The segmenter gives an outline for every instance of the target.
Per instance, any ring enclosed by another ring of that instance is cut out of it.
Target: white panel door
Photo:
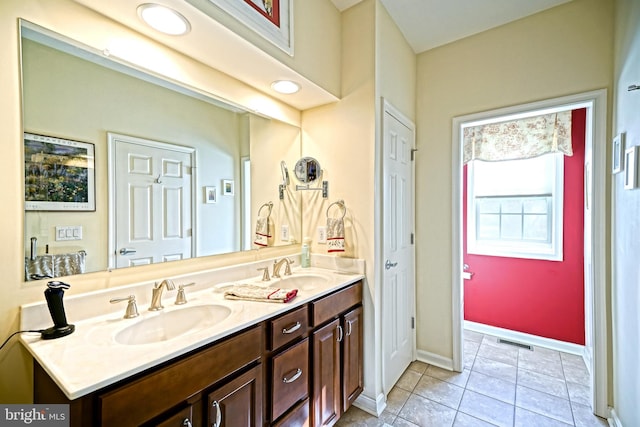
[[[383,261],[382,307],[383,385],[385,395],[389,392],[413,359],[414,341],[413,320],[415,309],[415,282],[414,247],[412,239],[414,217],[413,212],[413,163],[411,159],[414,138],[413,129],[402,122],[391,106],[386,104],[383,125],[383,174],[384,178],[383,199]]]
[[[115,202],[114,243],[116,267],[124,267],[191,258],[192,254],[192,234],[191,230],[192,214],[192,157],[189,149],[130,137],[119,136],[112,139],[115,162],[113,198]]]

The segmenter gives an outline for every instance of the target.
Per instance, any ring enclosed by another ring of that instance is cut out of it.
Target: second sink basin
[[[301,291],[306,291],[314,289],[319,286],[325,285],[330,281],[329,277],[319,274],[308,273],[302,274],[298,274],[294,273],[293,275],[284,277],[272,283],[270,286],[276,286],[291,289],[297,289]]]
[[[213,326],[229,317],[232,313],[231,309],[223,305],[213,304],[208,304],[177,309],[172,311],[160,312],[152,316],[141,320],[125,328],[117,333],[114,338],[117,343],[127,345],[135,345],[155,343],[165,341],[190,333],[196,332]]]

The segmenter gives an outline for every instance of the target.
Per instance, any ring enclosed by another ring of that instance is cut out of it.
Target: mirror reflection
[[[189,89],[130,68],[46,34],[32,24],[22,23],[23,114],[25,137],[25,212],[25,279],[30,280],[248,250],[259,247],[292,244],[301,228],[300,201],[287,186],[281,194],[282,177],[279,169],[283,162],[293,162],[300,156],[300,128],[256,115]],[[265,203],[273,206],[265,225],[258,212]],[[265,232],[269,238],[256,244],[258,230]],[[287,228],[288,241],[281,240],[280,228]],[[87,205],[84,198],[91,198],[96,206]],[[65,188],[63,199],[55,188]]]

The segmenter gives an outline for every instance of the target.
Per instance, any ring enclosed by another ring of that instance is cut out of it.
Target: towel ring
[[[346,207],[344,201],[345,200],[338,200],[338,201],[331,203],[328,207],[326,213],[327,218],[329,218],[329,211],[332,206],[337,205],[341,207],[342,211],[342,215],[341,219],[345,219],[344,218],[346,214]]]
[[[261,212],[263,208],[268,207],[269,211],[267,215],[267,217],[270,217],[272,211],[273,205],[272,201],[264,204],[259,208],[258,214],[258,218],[259,217],[261,216]]]

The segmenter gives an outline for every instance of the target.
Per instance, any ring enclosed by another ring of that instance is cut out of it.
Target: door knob
[[[120,255],[124,255],[135,254],[136,252],[136,250],[131,248],[123,248],[119,250]]]
[[[389,260],[386,260],[385,265],[385,269],[388,270],[397,266],[398,262],[393,263]]]

